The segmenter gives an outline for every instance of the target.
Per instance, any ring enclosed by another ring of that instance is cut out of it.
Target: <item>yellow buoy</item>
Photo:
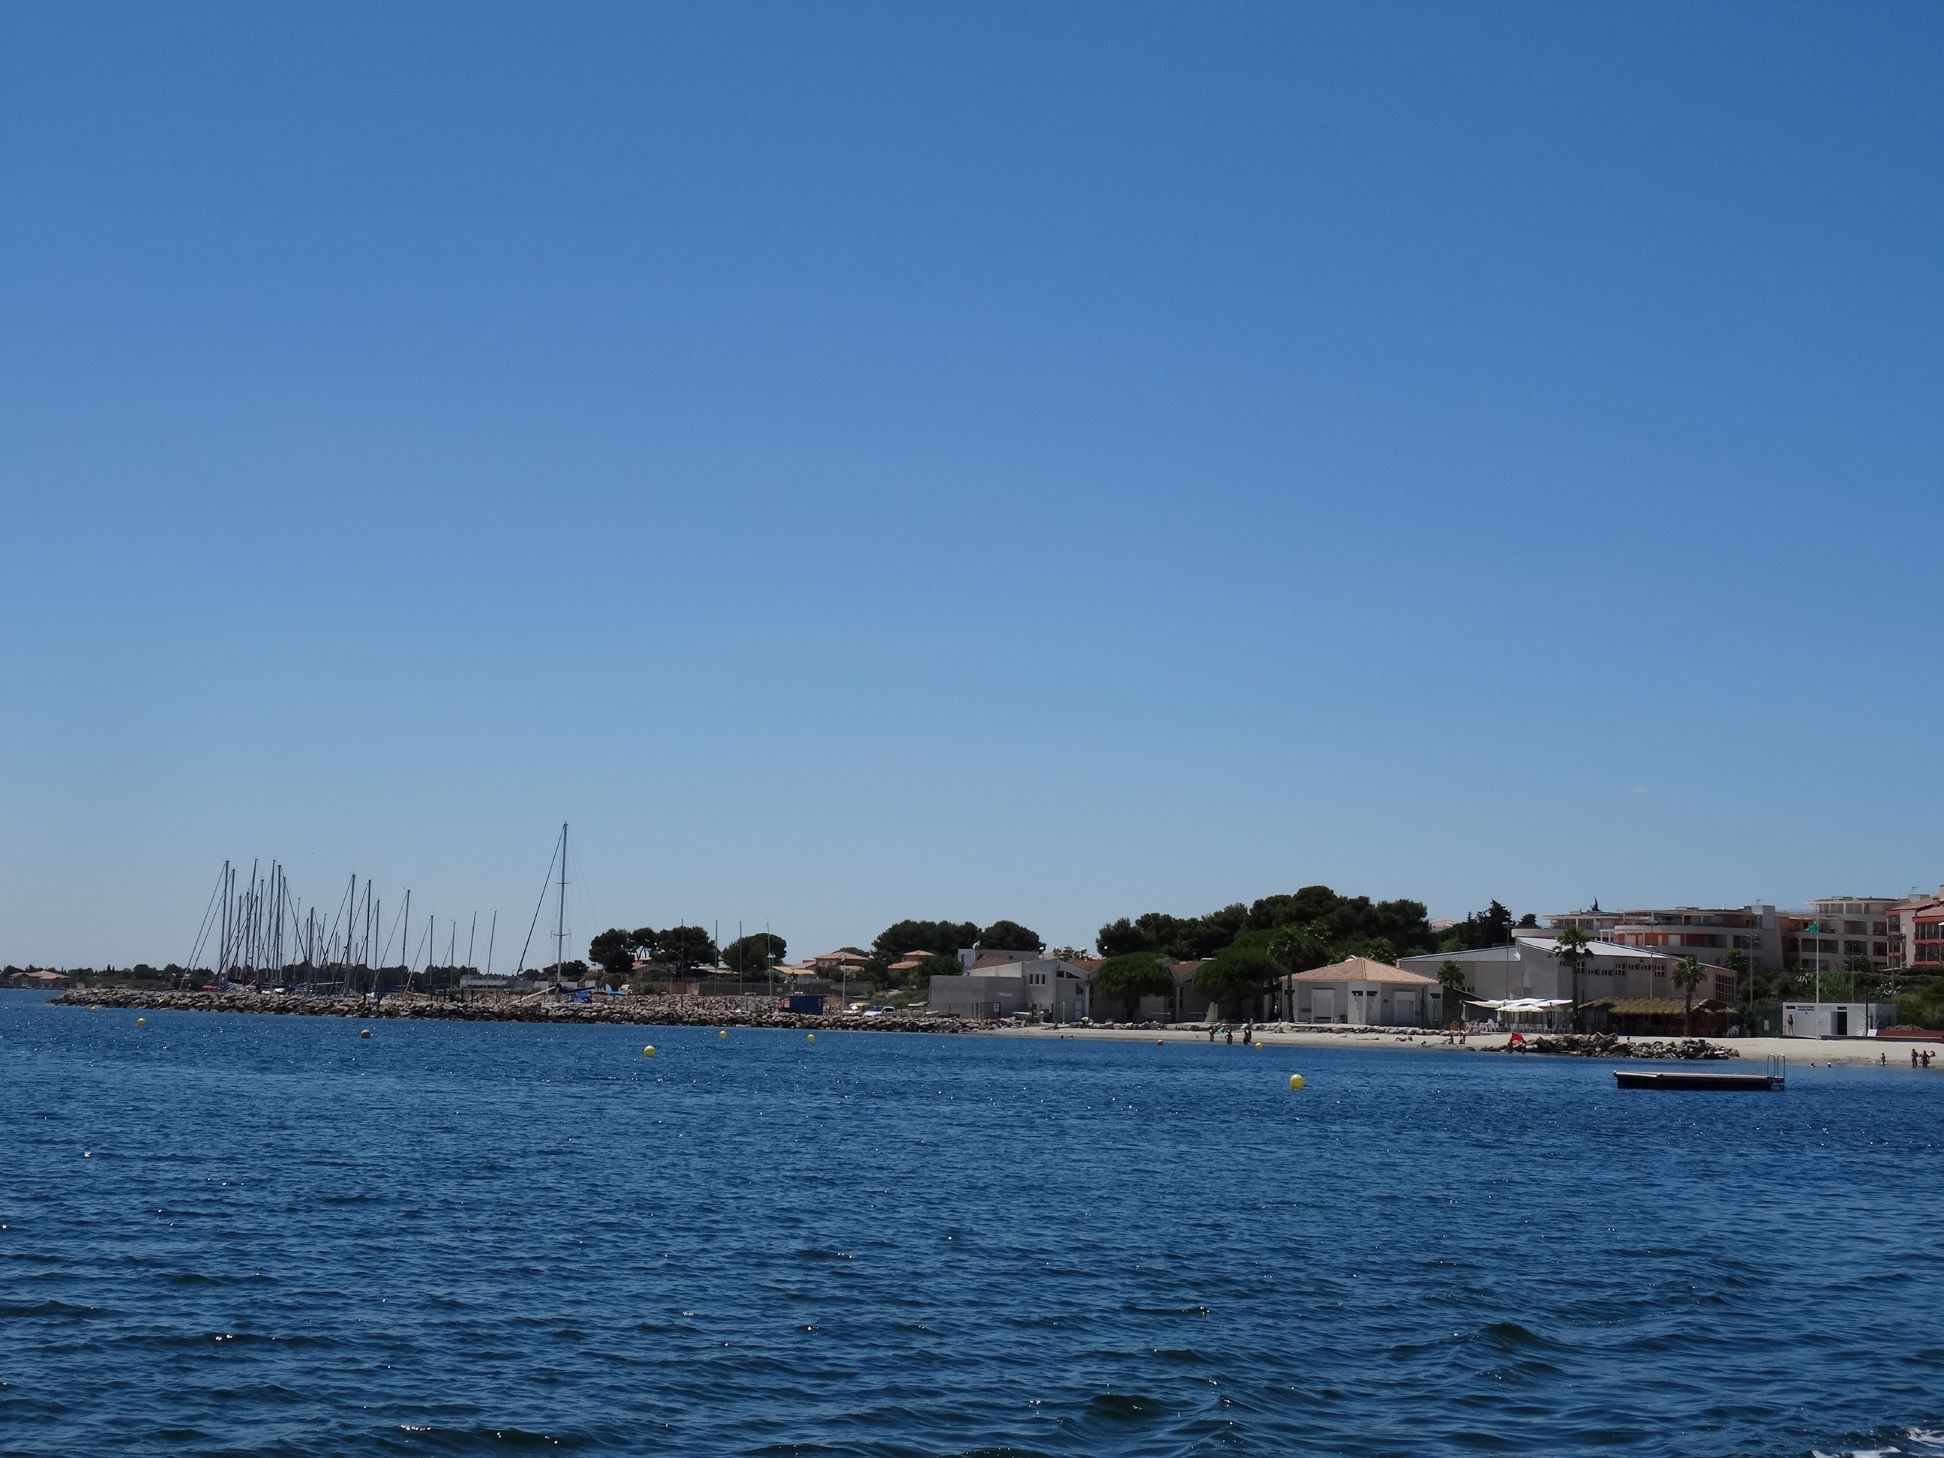
[[[99,1005],[90,1005],[89,1010],[92,1013],[99,1013]]]
[[[806,1034],[806,1041],[813,1043],[816,1041],[816,1036],[814,1032]]]
[[[727,1039],[728,1035],[727,1030],[718,1030],[718,1039]]]
[[[360,1030],[360,1035],[361,1039],[369,1039],[372,1035],[371,1029],[367,1027]]]
[[[652,1058],[656,1056],[657,1051],[654,1045],[645,1045],[642,1050],[642,1054],[644,1058]]]
[[[136,1026],[139,1028],[145,1028],[147,1025],[147,1021],[145,1017],[138,1017],[136,1021]]]
[[[1290,1074],[1288,1082],[1288,1086],[1291,1091],[1300,1091],[1305,1085],[1304,1077],[1300,1074]]]

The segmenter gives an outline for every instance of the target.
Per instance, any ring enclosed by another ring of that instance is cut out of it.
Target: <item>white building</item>
[[[1091,1017],[1091,981],[1094,966],[1039,956],[1009,961],[1003,958],[1021,954],[961,954],[961,964],[968,969],[961,974],[932,976],[926,1005],[931,1013],[976,1018],[1002,1018],[1024,1013],[1062,1024]]]
[[[1465,974],[1467,995],[1489,1001],[1525,998],[1553,999],[1573,997],[1571,964],[1557,955],[1558,939],[1548,935],[1526,935],[1504,946],[1456,952],[1420,954],[1399,959],[1403,968],[1435,979],[1444,962],[1456,962]],[[1670,976],[1683,955],[1645,950],[1605,940],[1589,941],[1578,992],[1582,1003],[1604,998],[1683,998]],[[1696,1002],[1713,999],[1733,1004],[1737,989],[1736,975],[1726,968],[1703,963],[1704,980],[1694,993]]]
[[[1897,1020],[1895,1004],[1787,1002],[1783,1006],[1783,1037],[1833,1038],[1870,1036],[1879,1028],[1895,1026]]]

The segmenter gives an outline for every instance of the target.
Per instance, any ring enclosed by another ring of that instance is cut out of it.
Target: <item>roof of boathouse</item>
[[[1389,964],[1363,957],[1352,957],[1331,965],[1285,976],[1282,981],[1286,983],[1313,983],[1366,982],[1418,987],[1437,984],[1435,979]]]

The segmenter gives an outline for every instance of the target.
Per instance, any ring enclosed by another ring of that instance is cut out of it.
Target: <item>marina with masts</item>
[[[257,859],[245,875],[239,862],[225,860],[203,911],[186,968],[215,968],[215,990],[249,989],[320,995],[380,995],[394,990],[449,992],[470,976],[494,977],[498,911],[489,913],[483,969],[476,960],[480,914],[470,912],[464,960],[457,953],[458,917],[446,917],[443,961],[439,958],[441,918],[428,910],[421,928],[414,918],[412,889],[405,888],[387,924],[383,899],[371,878],[350,874],[331,911],[299,894],[281,861]],[[568,825],[562,822],[514,972],[522,970],[550,892],[556,897],[553,964],[545,970],[557,974],[568,965],[567,869]]]

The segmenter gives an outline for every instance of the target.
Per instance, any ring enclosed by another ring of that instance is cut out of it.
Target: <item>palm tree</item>
[[[1571,1026],[1575,1033],[1582,1031],[1581,993],[1580,981],[1584,965],[1591,957],[1590,939],[1578,925],[1568,925],[1557,932],[1553,955],[1568,965],[1571,973]]]
[[[1453,1021],[1454,1016],[1461,1018],[1464,998],[1467,988],[1465,973],[1461,965],[1455,960],[1447,959],[1439,966],[1437,977],[1441,990],[1447,1025]]]
[[[1732,947],[1725,953],[1724,965],[1736,977],[1736,991],[1740,993],[1746,1009],[1741,1027],[1744,1036],[1752,1030],[1753,983],[1748,974],[1746,953],[1739,947]]]
[[[1864,954],[1853,954],[1846,959],[1845,970],[1849,975],[1850,985],[1849,1000],[1865,1000],[1871,998],[1870,985],[1877,979],[1878,969],[1874,961]]]
[[[1680,959],[1671,975],[1674,985],[1683,991],[1685,996],[1684,1015],[1684,1036],[1692,1036],[1691,1018],[1695,990],[1704,980],[1705,974],[1701,965],[1695,957],[1689,956]]]

